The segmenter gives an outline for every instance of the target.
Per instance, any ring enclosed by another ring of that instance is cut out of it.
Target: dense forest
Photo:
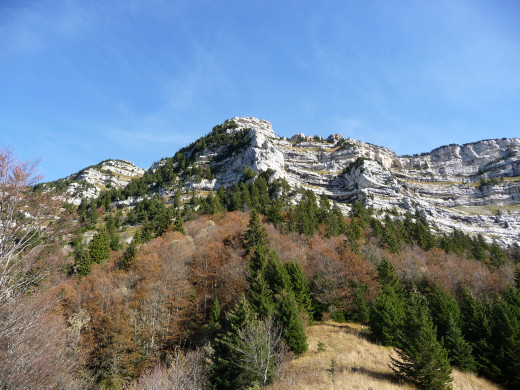
[[[195,143],[143,178],[135,180],[124,190],[107,190],[96,199],[83,201],[78,207],[63,203],[57,195],[32,188],[38,179],[33,169],[2,151],[0,271],[0,382],[3,388],[123,388],[242,389],[259,388],[275,381],[281,365],[307,353],[306,328],[323,320],[361,322],[372,342],[395,348],[392,368],[397,378],[425,389],[450,389],[452,367],[477,374],[507,388],[520,388],[520,246],[505,248],[459,231],[434,236],[426,219],[421,213],[401,215],[395,210],[377,211],[365,208],[362,201],[353,204],[347,217],[334,202],[311,191],[291,188],[268,172],[257,173],[245,167],[240,183],[203,195],[177,192],[171,201],[161,197],[159,188],[181,175],[211,176],[205,168],[193,169],[192,150],[209,146]],[[245,133],[231,139],[222,127],[203,140],[213,146],[240,147]],[[120,200],[132,197],[139,200],[131,206],[123,206]]]

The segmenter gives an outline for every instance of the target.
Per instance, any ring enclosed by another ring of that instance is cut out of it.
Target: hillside
[[[365,206],[380,210],[394,209],[400,213],[420,213],[426,217],[436,233],[449,233],[456,229],[472,235],[482,234],[490,242],[495,240],[502,246],[512,245],[520,236],[520,138],[478,141],[470,144],[442,146],[430,152],[412,156],[397,156],[392,150],[334,134],[325,139],[298,134],[289,139],[277,136],[269,122],[249,117],[231,119],[213,129],[209,134],[177,152],[174,157],[162,159],[150,167],[141,181],[133,184],[133,190],[128,187],[130,179],[142,176],[144,171],[126,162],[116,163],[126,165],[117,170],[106,163],[95,169],[87,169],[64,180],[68,183],[67,192],[73,195],[73,202],[79,203],[80,197],[97,197],[102,189],[109,187],[126,190],[125,204],[129,204],[128,195],[142,196],[147,193],[158,193],[171,199],[179,188],[185,197],[229,187],[241,180],[245,167],[250,168],[256,173],[270,171],[273,178],[285,180],[292,189],[308,189],[319,195],[324,194],[337,203],[346,214],[353,202],[362,201]],[[81,182],[91,183],[91,188],[81,193]],[[144,185],[140,191],[135,190],[139,184]],[[297,202],[298,193],[292,195]]]
[[[0,265],[4,269],[0,284],[0,383],[7,388],[120,389],[124,388],[249,389],[251,385],[296,387],[328,380],[355,386],[352,379],[373,387],[396,385],[387,368],[389,346],[399,348],[401,358],[411,362],[413,370],[399,369],[403,384],[444,390],[453,367],[479,375],[508,388],[518,388],[520,368],[520,245],[505,246],[476,234],[482,225],[467,225],[466,231],[456,230],[440,234],[439,222],[422,208],[398,208],[399,201],[413,195],[392,172],[407,169],[397,165],[401,160],[388,150],[335,135],[326,140],[299,135],[291,141],[275,136],[268,122],[249,118],[236,118],[214,128],[210,133],[143,172],[128,162],[108,160],[61,181],[35,186],[31,171],[8,154],[2,159],[9,162],[1,196],[0,225],[6,232],[0,242]],[[328,323],[308,328],[309,322],[326,320],[364,322],[380,348],[355,334],[355,326]],[[375,191],[397,191],[394,207],[384,210],[377,208]],[[487,152],[474,160],[494,158],[502,153],[499,141],[485,142]],[[517,165],[511,152],[499,163],[506,175]],[[472,162],[469,168],[453,168],[449,175],[475,175]],[[509,209],[494,205],[505,211],[495,217],[517,218]],[[454,373],[457,381],[472,381],[471,375]],[[515,181],[511,181],[510,202],[514,202]],[[335,146],[316,153],[315,145]],[[308,364],[322,367],[316,372],[308,370]],[[379,182],[386,174],[389,181],[384,185]],[[351,363],[364,360],[368,367]],[[327,173],[326,167],[342,172]],[[321,170],[305,171],[314,165]],[[52,375],[57,366],[61,375]]]
[[[284,364],[275,383],[266,387],[267,390],[302,389],[300,390],[365,389],[414,389],[414,386],[404,383],[400,383],[389,367],[390,363],[389,356],[396,357],[396,353],[390,348],[375,344],[367,340],[367,333],[361,333],[361,325],[352,323],[337,323],[329,321],[307,328],[309,351],[306,356],[296,359]],[[498,390],[500,387],[482,378],[457,370],[453,370],[453,390]]]

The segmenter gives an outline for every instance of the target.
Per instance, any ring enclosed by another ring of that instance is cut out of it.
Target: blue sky
[[[276,134],[288,136],[298,133],[327,136],[333,132],[391,148],[399,154],[420,153],[448,143],[466,143],[484,138],[520,137],[520,1],[462,1],[353,1],[200,1],[133,0],[47,1],[1,0],[0,5],[0,146],[10,146],[21,159],[41,158],[41,173],[51,181],[108,158],[128,159],[145,169],[162,157],[172,156],[178,149],[210,131],[213,126],[233,116],[254,116],[271,121]]]

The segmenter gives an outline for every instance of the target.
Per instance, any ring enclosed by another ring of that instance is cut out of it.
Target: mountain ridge
[[[334,134],[326,138],[306,136],[300,133],[289,138],[277,136],[270,122],[252,117],[234,117],[215,127],[210,133],[177,152],[173,157],[163,158],[146,170],[127,162],[108,160],[63,179],[69,181],[67,191],[77,205],[82,197],[94,198],[107,188],[124,189],[132,180],[148,175],[146,190],[154,191],[169,199],[179,190],[187,197],[194,193],[214,191],[221,187],[229,187],[241,180],[245,166],[257,173],[270,170],[273,178],[285,180],[292,189],[309,189],[320,195],[324,194],[337,203],[345,214],[357,200],[377,210],[395,210],[399,213],[418,212],[426,217],[436,232],[447,233],[457,229],[473,235],[481,234],[506,246],[518,241],[520,232],[520,138],[487,139],[459,145],[453,144],[440,146],[427,153],[399,156],[390,149]],[[171,167],[173,174],[167,181],[154,180],[153,174],[164,166]],[[81,179],[91,185],[87,191],[76,183]],[[117,171],[129,173],[124,180],[117,176]],[[300,197],[295,191],[294,202]]]

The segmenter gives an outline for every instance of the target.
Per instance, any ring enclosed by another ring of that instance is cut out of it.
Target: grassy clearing
[[[414,389],[412,385],[405,383],[400,383],[389,367],[390,356],[397,356],[392,348],[385,347],[371,343],[362,335],[360,325],[351,323],[343,324],[331,322],[326,322],[307,328],[309,350],[305,356],[292,360],[284,365],[275,383],[266,388],[270,390],[284,390],[291,389],[312,390],[367,389],[381,390],[390,389]],[[499,389],[499,387],[474,375],[460,372],[454,369],[453,374],[454,381],[453,389]],[[324,343],[324,350],[318,351],[318,342]]]

